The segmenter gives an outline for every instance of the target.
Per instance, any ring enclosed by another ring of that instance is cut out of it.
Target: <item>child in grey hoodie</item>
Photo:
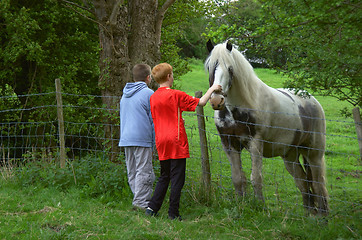
[[[138,64],[133,67],[132,73],[134,82],[126,84],[123,90],[123,95],[120,102],[120,139],[119,146],[125,148],[125,155],[128,177],[128,182],[134,196],[132,204],[134,209],[142,208],[146,208],[151,198],[153,183],[155,179],[152,163],[152,149],[154,145],[154,128],[150,108],[150,97],[154,91],[146,86],[151,82],[151,69],[149,65],[145,64]]]

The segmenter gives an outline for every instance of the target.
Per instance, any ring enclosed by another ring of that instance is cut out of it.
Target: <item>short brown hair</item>
[[[168,74],[172,74],[173,70],[172,66],[170,64],[166,63],[162,63],[157,65],[152,69],[152,75],[154,79],[157,83],[161,84],[167,81],[167,76]]]
[[[148,75],[151,75],[151,67],[149,65],[145,64],[136,64],[133,68],[132,70],[133,78],[134,81],[146,81]]]

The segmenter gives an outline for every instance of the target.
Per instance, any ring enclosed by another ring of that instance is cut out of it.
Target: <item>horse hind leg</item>
[[[302,195],[303,205],[306,208],[307,212],[311,212],[312,214],[315,209],[315,200],[313,195],[311,191],[311,184],[309,180],[308,179],[308,175],[305,171],[300,163],[299,158],[300,154],[297,149],[293,149],[289,151],[287,155],[283,157],[284,163],[287,170],[293,177],[296,185],[297,187],[300,191]]]
[[[326,216],[329,214],[328,199],[328,192],[326,188],[326,181],[325,162],[323,154],[319,153],[317,150],[310,151],[308,155],[303,155],[306,162],[306,168],[309,172],[308,177],[312,178],[308,181],[310,182],[314,198],[316,198],[316,202],[318,206],[318,214],[322,216]]]

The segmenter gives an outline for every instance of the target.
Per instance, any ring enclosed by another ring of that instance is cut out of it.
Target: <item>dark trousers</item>
[[[175,217],[179,216],[179,206],[181,194],[181,191],[184,185],[185,181],[186,158],[182,159],[172,159],[160,161],[161,169],[161,174],[156,185],[153,196],[150,201],[148,207],[150,207],[153,211],[158,212],[160,209],[164,200],[170,181],[171,185],[170,200],[169,209],[168,213],[170,217]]]

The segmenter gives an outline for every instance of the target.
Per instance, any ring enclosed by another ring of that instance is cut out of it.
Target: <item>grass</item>
[[[325,218],[305,216],[301,203],[300,194],[296,189],[292,177],[286,172],[281,158],[265,159],[263,168],[264,178],[265,206],[255,200],[251,194],[242,199],[237,198],[234,193],[230,177],[230,166],[222,150],[212,117],[214,112],[209,105],[205,107],[207,133],[210,149],[212,180],[212,190],[208,202],[200,187],[200,154],[197,122],[193,113],[184,114],[190,145],[191,157],[187,163],[187,180],[182,196],[180,209],[184,222],[167,220],[167,196],[158,218],[146,217],[143,212],[131,211],[131,194],[120,166],[98,162],[93,165],[88,162],[74,166],[77,171],[77,184],[73,183],[73,172],[49,168],[47,164],[29,165],[21,169],[3,165],[0,169],[0,239],[361,239],[361,206],[360,183],[361,163],[355,157],[358,153],[358,145],[355,140],[345,136],[355,136],[352,120],[339,116],[339,109],[349,106],[332,98],[317,97],[325,109],[327,121],[327,152],[326,156],[328,177],[328,187],[331,197],[331,215]],[[193,71],[182,77],[180,89],[192,95],[199,90],[205,92],[208,87],[207,76],[200,61],[191,61]],[[271,87],[282,87],[283,77],[268,69],[256,69],[257,75]],[[250,176],[250,157],[243,151],[242,157],[245,170]]]
[[[358,235],[352,233],[358,226],[351,224],[341,224],[332,218],[328,224],[317,218],[298,218],[288,216],[288,211],[283,214],[258,208],[252,201],[230,201],[223,203],[216,203],[211,206],[205,206],[184,200],[182,211],[186,219],[182,222],[169,221],[163,212],[160,217],[154,218],[145,217],[143,212],[130,211],[130,202],[126,199],[120,199],[114,204],[103,204],[100,198],[84,198],[80,193],[79,189],[70,189],[65,192],[50,188],[42,188],[30,187],[22,190],[11,185],[1,189],[1,208],[0,239],[7,239],[311,239],[356,238]]]

